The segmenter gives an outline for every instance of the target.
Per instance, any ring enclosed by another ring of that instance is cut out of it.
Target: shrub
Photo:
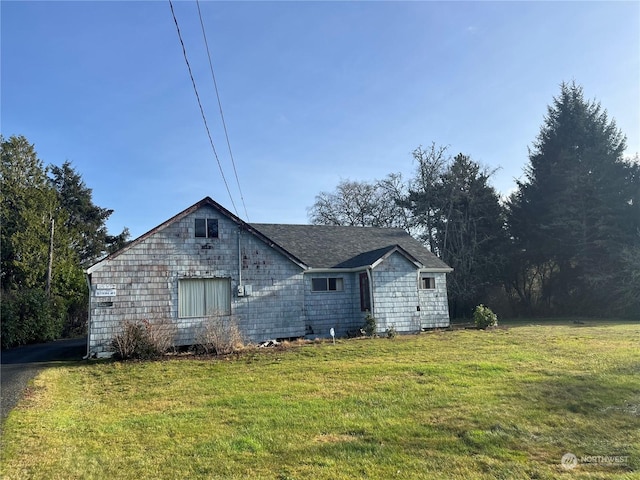
[[[86,336],[87,332],[88,304],[86,296],[78,295],[70,296],[65,299],[66,319],[64,325],[62,336],[68,338],[82,336]]]
[[[243,348],[243,339],[236,320],[233,316],[211,316],[204,324],[197,337],[197,344],[206,354],[226,355]]]
[[[114,350],[115,357],[122,359],[136,358],[145,353],[148,348],[144,332],[144,328],[140,322],[134,322],[127,320],[122,322],[122,328],[120,333],[116,334],[112,340],[111,345]]]
[[[145,327],[147,337],[150,344],[157,355],[165,354],[175,347],[175,338],[177,331],[177,326],[172,322],[165,319],[153,322],[144,319],[142,323]]]
[[[116,334],[111,343],[111,345],[115,353],[116,358],[125,359],[149,359],[159,357],[171,349],[174,345],[174,338],[176,330],[175,325],[167,321],[158,321],[153,323],[148,320],[138,321],[125,320],[122,324],[122,329],[120,333]]]
[[[396,337],[398,332],[397,332],[396,328],[392,325],[385,330],[386,337],[390,339],[392,339]]]
[[[377,329],[377,325],[375,317],[372,316],[371,313],[367,313],[365,320],[365,324],[361,332],[366,336],[372,337],[376,335]]]
[[[63,330],[64,318],[64,305],[60,298],[54,296],[50,298],[43,290],[37,289],[8,292],[3,291],[2,298],[1,344],[3,348],[7,348],[32,343],[49,341],[60,338]]]
[[[480,304],[474,309],[473,317],[476,327],[481,329],[485,329],[489,327],[497,326],[498,322],[497,316],[490,308]]]

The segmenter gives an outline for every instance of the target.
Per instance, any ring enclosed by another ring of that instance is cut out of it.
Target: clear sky
[[[320,191],[332,191],[341,179],[369,181],[400,171],[408,179],[416,169],[410,153],[420,145],[448,145],[452,155],[462,152],[491,168],[499,167],[492,184],[504,195],[512,190],[526,163],[528,151],[543,122],[546,109],[564,81],[583,85],[586,98],[599,100],[627,137],[627,157],[640,152],[640,2],[216,2],[201,0],[200,6],[238,174],[250,222],[307,223],[307,211]],[[168,1],[59,2],[1,1],[1,131],[4,136],[23,135],[33,144],[45,164],[70,161],[93,191],[95,204],[115,210],[107,225],[113,234],[128,226],[134,238],[208,195],[234,211],[207,138]],[[174,7],[212,135],[239,215],[246,220],[226,146],[195,1],[174,1]]]

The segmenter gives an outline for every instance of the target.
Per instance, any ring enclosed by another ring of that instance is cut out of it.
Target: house
[[[112,339],[124,320],[149,320],[170,319],[177,327],[176,345],[193,345],[207,315],[234,316],[245,338],[251,341],[309,336],[327,336],[332,327],[338,336],[360,329],[368,312],[375,316],[380,333],[392,326],[399,332],[412,332],[449,325],[446,278],[450,268],[402,229],[305,225],[248,224],[211,199],[207,197],[88,268],[86,274],[90,292],[88,332],[89,355],[108,351]]]

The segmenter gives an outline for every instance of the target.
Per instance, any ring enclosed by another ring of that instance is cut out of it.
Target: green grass
[[[528,325],[522,322],[505,329],[444,331],[389,339],[353,340],[297,347],[284,351],[262,350],[223,360],[174,360],[144,363],[100,362],[62,365],[40,373],[21,404],[10,414],[4,426],[1,474],[4,479],[40,478],[44,479],[305,478],[335,479],[344,478],[639,478],[640,464],[640,324],[611,322],[579,324]],[[585,463],[568,472],[560,466],[560,458],[569,451],[577,455],[625,455],[629,459],[620,465]]]

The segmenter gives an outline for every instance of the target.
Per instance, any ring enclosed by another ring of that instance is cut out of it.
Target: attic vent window
[[[321,278],[312,278],[312,291],[315,292],[338,291],[343,291],[344,287],[343,283],[343,279],[338,277],[325,277]]]
[[[209,218],[205,219],[201,218],[195,218],[195,238],[218,238],[218,220]]]

